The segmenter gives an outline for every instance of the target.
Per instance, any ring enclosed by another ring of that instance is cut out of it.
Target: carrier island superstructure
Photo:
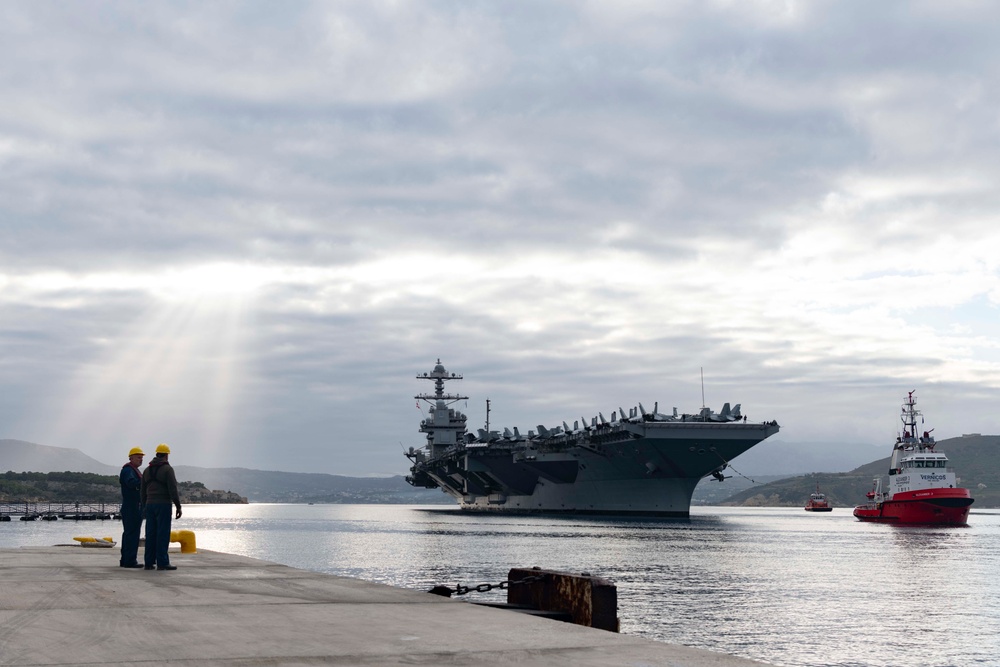
[[[721,481],[731,460],[780,430],[776,421],[748,422],[738,403],[734,409],[727,403],[718,414],[706,407],[694,414],[659,414],[656,403],[650,413],[642,406],[612,412],[609,420],[600,412],[588,422],[581,421],[550,428],[540,425],[524,434],[517,428],[494,431],[477,428],[477,436],[467,430],[467,417],[452,406],[468,397],[445,392],[445,382],[462,379],[461,375],[447,372],[439,359],[433,370],[416,378],[434,382],[434,393],[414,396],[430,406],[418,429],[426,436],[427,444],[406,453],[413,465],[406,479],[413,486],[441,489],[455,498],[463,510],[485,512],[598,514],[688,517],[693,490],[702,478],[712,476]]]

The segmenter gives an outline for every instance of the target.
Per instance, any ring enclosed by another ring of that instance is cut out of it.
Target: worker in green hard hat
[[[176,518],[180,520],[182,513],[175,473],[168,461],[170,449],[166,444],[159,444],[156,449],[156,455],[144,471],[142,477],[141,498],[146,514],[146,531],[144,557],[145,570],[177,570],[176,566],[170,565],[168,553],[171,528],[171,504],[176,505]]]
[[[120,516],[123,524],[120,552],[120,567],[131,568],[137,568],[141,567],[137,560],[137,556],[143,513],[140,494],[141,488],[142,474],[139,469],[142,463],[144,454],[141,448],[133,447],[128,453],[128,461],[121,469],[119,479],[122,497]]]

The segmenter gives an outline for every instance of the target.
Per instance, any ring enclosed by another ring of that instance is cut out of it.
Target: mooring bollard
[[[170,533],[170,542],[179,542],[181,546],[181,553],[196,553],[196,540],[194,532],[189,530],[172,530]]]
[[[611,581],[585,573],[578,575],[535,568],[512,568],[508,573],[507,603],[535,608],[541,611],[567,613],[573,623],[615,632],[619,632],[619,620],[617,616],[617,588]]]

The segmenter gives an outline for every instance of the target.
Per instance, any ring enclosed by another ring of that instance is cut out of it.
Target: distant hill
[[[826,442],[796,443],[769,438],[735,459],[724,473],[727,478],[721,483],[710,477],[701,480],[695,490],[692,499],[692,505],[719,505],[746,489],[788,478],[816,472],[833,472],[852,469],[869,461],[884,450],[874,445],[862,443]]]
[[[0,472],[59,472],[68,471],[93,473],[101,475],[117,475],[121,467],[104,464],[76,449],[46,446],[25,441],[12,439],[0,439]]]
[[[778,440],[770,437],[732,461],[732,469],[753,478],[765,475],[779,475],[784,477],[815,472],[834,472],[850,470],[870,461],[884,452],[887,448],[867,443],[835,442],[813,442],[807,443]],[[732,470],[725,474],[734,474]]]
[[[703,478],[697,486],[693,494],[691,503],[693,506],[720,505],[736,494],[749,488],[788,478],[790,475],[756,475],[749,477],[732,474],[732,470],[727,470],[725,480],[720,482],[711,477]]]
[[[95,503],[121,503],[121,492],[118,476],[76,472],[6,472],[0,474],[0,503]],[[178,491],[181,503],[220,504],[247,503],[247,499],[234,493],[210,490],[198,482],[178,482]]]
[[[732,495],[721,503],[725,505],[778,506],[803,506],[808,496],[818,486],[835,507],[853,507],[864,500],[865,493],[871,490],[874,478],[881,475],[885,486],[888,482],[889,456],[841,473],[817,473],[787,478],[765,484],[756,485]],[[954,468],[961,484],[970,490],[975,500],[973,510],[1000,507],[1000,435],[970,435],[938,441],[937,449],[948,455],[950,467]]]
[[[257,470],[242,468],[204,468],[189,466],[175,466],[178,479],[196,479],[213,488],[238,490],[253,502],[379,503],[430,504],[444,503],[455,504],[453,499],[437,489],[429,490],[410,486],[402,476],[379,478],[361,478],[318,473],[299,473]]]
[[[428,504],[455,504],[451,497],[436,489],[430,490],[410,486],[402,476],[379,478],[360,478],[317,473],[298,473],[256,470],[241,468],[205,468],[190,466],[174,466],[178,481],[199,482],[209,489],[225,490],[247,497],[250,502],[381,503]],[[121,467],[103,464],[75,449],[53,447],[12,439],[0,439],[0,471],[52,473],[65,471],[94,473],[101,475],[117,475]]]
[[[722,483],[710,477],[700,481],[693,494],[692,505],[718,505],[740,492],[767,483],[808,473],[841,471],[854,468],[869,461],[884,450],[870,444],[837,442],[817,443],[799,443],[768,439],[736,458],[725,472],[726,478]]]

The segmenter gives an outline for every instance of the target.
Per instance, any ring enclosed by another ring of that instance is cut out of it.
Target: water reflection
[[[660,521],[567,517],[468,516],[458,512],[393,506],[254,505],[246,506],[190,506],[178,527],[196,531],[198,547],[250,556],[298,567],[422,590],[438,585],[496,583],[505,579],[510,568],[533,566],[599,575],[617,582],[623,632],[745,656],[780,665],[991,665],[999,651],[996,628],[1000,626],[1000,591],[995,574],[1000,568],[1000,515],[974,515],[969,529],[918,529],[857,522],[846,508],[822,515],[771,508],[699,508],[688,521]],[[80,529],[58,521],[48,525],[0,524],[0,547],[14,535],[26,536],[33,544],[65,542]],[[503,591],[474,594],[478,600],[503,600]]]

